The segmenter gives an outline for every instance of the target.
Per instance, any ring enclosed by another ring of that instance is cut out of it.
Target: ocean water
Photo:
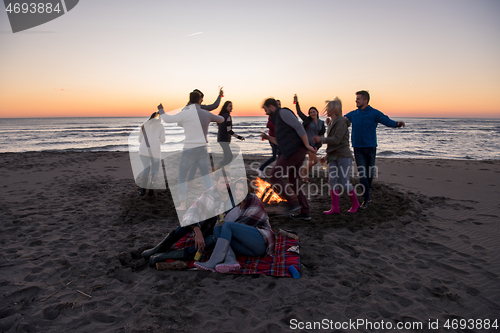
[[[500,159],[500,119],[473,119],[397,118],[393,119],[406,122],[407,127],[395,129],[379,125],[377,130],[378,142],[377,157],[413,158],[468,159],[476,160]],[[14,119],[6,118],[0,119],[0,152],[57,151],[129,151],[129,135],[137,135],[139,126],[148,118],[131,117],[127,118],[24,118]],[[233,117],[233,130],[247,139],[242,142],[233,138],[232,142],[239,145],[244,154],[270,154],[271,150],[267,141],[262,141],[259,133],[266,129],[267,117]],[[181,150],[183,146],[183,130],[174,124],[164,124],[167,140],[161,149],[165,151]],[[216,124],[211,124],[209,128],[208,142],[215,143],[217,130]],[[133,136],[130,141],[134,145],[139,145]],[[324,146],[319,152],[322,156],[325,152]]]

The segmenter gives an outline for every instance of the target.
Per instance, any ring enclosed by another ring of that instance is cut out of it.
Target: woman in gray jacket
[[[342,193],[347,192],[352,204],[351,209],[347,212],[354,213],[359,209],[359,204],[356,194],[352,185],[349,181],[350,172],[353,160],[352,153],[349,146],[349,127],[351,123],[348,119],[342,116],[342,105],[340,99],[336,98],[332,101],[326,101],[327,104],[325,109],[326,113],[331,120],[328,125],[326,133],[327,137],[317,136],[313,136],[314,142],[321,142],[327,144],[327,156],[323,158],[329,161],[329,176],[331,196],[331,209],[323,213],[328,215],[340,213],[339,201],[339,197]]]

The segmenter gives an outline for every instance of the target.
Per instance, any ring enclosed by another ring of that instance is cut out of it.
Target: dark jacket
[[[228,126],[232,126],[232,121],[228,121],[229,116],[230,118],[230,114],[231,113],[227,112],[220,115],[224,117],[224,121],[222,123],[218,124],[218,129],[217,142],[231,142],[231,136],[227,129]]]
[[[288,112],[293,113],[290,109],[286,108],[283,108],[276,110],[272,116],[271,120],[275,125],[275,136],[280,150],[285,159],[294,154],[300,147],[304,147],[302,140],[295,129],[283,120],[280,114],[283,112]],[[294,115],[294,117],[296,120],[300,128],[300,124]]]

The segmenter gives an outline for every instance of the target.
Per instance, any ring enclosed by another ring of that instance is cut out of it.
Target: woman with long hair
[[[310,107],[307,116],[301,111],[297,96],[296,94],[294,97],[294,102],[296,106],[296,110],[298,115],[303,121],[303,125],[306,131],[309,143],[312,147],[316,147],[318,150],[321,146],[321,142],[315,144],[313,141],[313,136],[319,135],[320,136],[324,135],[326,129],[324,121],[319,118],[319,112],[314,106]],[[308,165],[306,169],[302,169],[301,174],[302,178],[307,182],[308,176],[312,168],[318,161],[317,153],[313,153],[312,151],[308,151],[309,160]]]
[[[224,117],[224,121],[218,125],[218,134],[217,139],[223,151],[223,160],[219,163],[218,168],[219,168],[228,164],[232,161],[232,157],[233,157],[230,146],[231,138],[232,136],[240,140],[246,140],[241,136],[236,134],[232,129],[232,119],[231,114],[233,107],[232,101],[226,101],[223,105],[219,114],[220,116]]]
[[[339,198],[342,193],[347,192],[352,205],[348,212],[355,213],[360,206],[354,189],[352,185],[349,181],[349,177],[353,160],[352,153],[349,146],[349,127],[351,123],[348,119],[342,116],[342,104],[340,100],[337,96],[333,101],[326,101],[325,113],[330,119],[326,137],[318,136],[313,137],[314,142],[322,142],[327,144],[327,156],[323,158],[329,162],[329,175],[331,198],[331,209],[323,213],[328,215],[340,213]]]
[[[201,269],[225,273],[240,268],[235,252],[245,256],[262,256],[274,253],[275,237],[270,224],[268,216],[262,203],[254,193],[247,178],[240,178],[233,183],[235,199],[242,202],[227,213],[222,222],[217,224],[214,229],[213,234],[217,240],[212,254],[209,260],[205,262],[195,262],[195,266]]]

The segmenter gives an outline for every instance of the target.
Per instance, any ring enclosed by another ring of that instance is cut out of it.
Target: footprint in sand
[[[477,289],[472,287],[466,287],[465,292],[470,295],[473,296],[478,296],[480,293],[481,292]]]
[[[472,243],[470,241],[470,238],[468,236],[464,235],[460,235],[458,236],[464,243],[468,244]]]
[[[246,309],[239,307],[233,307],[229,312],[229,313],[231,317],[246,318],[247,316],[248,311]]]

